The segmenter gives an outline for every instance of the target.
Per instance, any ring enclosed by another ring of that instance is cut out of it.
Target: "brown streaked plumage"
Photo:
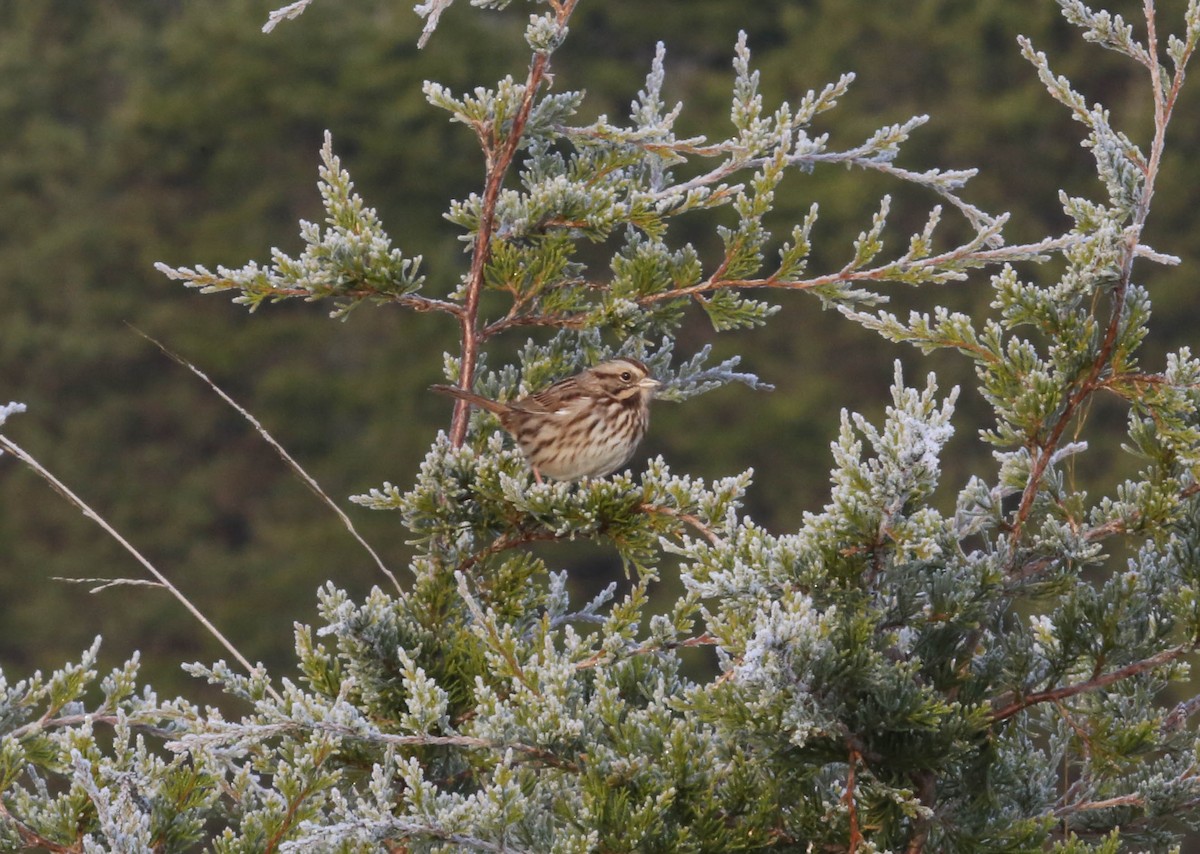
[[[537,475],[566,481],[609,474],[629,461],[648,428],[650,401],[660,383],[652,378],[645,364],[633,358],[620,358],[601,364],[555,383],[541,391],[509,403],[497,402],[452,386],[434,385],[431,390],[457,398],[497,415],[504,429],[512,435]]]

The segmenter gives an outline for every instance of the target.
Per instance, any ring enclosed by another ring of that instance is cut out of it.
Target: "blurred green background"
[[[126,326],[140,327],[192,361],[258,417],[346,510],[401,578],[409,550],[397,516],[356,509],[343,499],[388,480],[405,486],[450,409],[424,387],[440,378],[441,352],[456,350],[456,328],[442,317],[363,307],[343,323],[327,319],[328,306],[287,303],[250,315],[224,297],[189,292],[153,271],[152,263],[229,265],[268,260],[270,246],[298,253],[297,220],[322,217],[316,185],[317,152],[326,127],[360,191],[407,255],[422,254],[430,294],[444,294],[456,284],[467,260],[443,210],[479,186],[483,168],[469,132],[426,104],[419,87],[428,78],[460,90],[524,74],[526,3],[492,14],[455,4],[424,51],[415,48],[420,25],[408,2],[315,0],[307,13],[264,36],[260,27],[281,0],[0,0],[0,398],[29,404],[4,430],[81,495],[167,574],[251,658],[290,675],[292,622],[314,620],[315,589],[327,579],[359,595],[384,580],[358,546],[240,417]],[[583,0],[554,66],[556,90],[587,89],[583,123],[598,115],[626,116],[660,39],[667,44],[667,100],[687,103],[678,130],[720,138],[728,127],[732,50],[739,28],[747,31],[769,111],[852,70],[859,78],[840,108],[821,119],[834,147],[851,147],[880,126],[927,113],[932,119],[900,156],[904,167],[981,168],[967,198],[991,212],[1012,211],[1009,242],[1033,240],[1068,228],[1056,193],[1101,194],[1089,155],[1079,147],[1082,130],[1043,90],[1015,44],[1023,32],[1141,144],[1149,139],[1149,89],[1132,64],[1083,42],[1048,0],[764,0],[751,4],[711,0]],[[970,367],[952,355],[928,357],[878,341],[801,294],[783,294],[781,314],[763,331],[717,337],[698,315],[687,324],[677,351],[686,356],[708,342],[777,387],[771,394],[734,386],[682,404],[660,404],[641,456],[662,453],[676,471],[711,477],[756,468],[747,510],[773,531],[791,530],[826,500],[829,450],[843,406],[879,418],[897,357],[913,385],[936,369],[943,389],[973,381]],[[0,457],[0,665],[9,679],[61,664],[102,633],[106,667],[141,649],[145,676],[163,693],[203,694],[177,665],[226,655],[166,593],[135,587],[96,593],[54,577],[140,576],[140,566],[15,459]],[[1195,212],[1200,87],[1192,86],[1173,128],[1147,242],[1185,260],[1179,269],[1142,268],[1157,311],[1145,367],[1158,369],[1164,352],[1194,339],[1193,277],[1200,241]],[[872,174],[833,168],[787,179],[772,223],[785,235],[815,199],[822,207],[811,270],[840,268],[884,193],[893,193],[892,248],[902,247],[936,200]],[[968,388],[961,401],[940,500],[947,507],[969,473],[989,471],[990,455],[975,433],[987,421],[980,397]],[[894,292],[896,310],[941,304],[983,313],[990,297],[985,276],[949,288]],[[571,564],[582,594],[620,572],[614,557],[600,550],[545,550],[548,561]],[[1131,464],[1115,450],[1124,413],[1099,406],[1092,416],[1113,426],[1111,447],[1095,443],[1082,477],[1110,483]],[[677,223],[672,241],[694,243],[709,261],[720,251],[713,228],[728,215]],[[1160,3],[1160,31],[1179,29],[1183,2]],[[1137,20],[1140,1],[1107,5]],[[965,233],[948,212],[948,236]],[[1049,279],[1057,267],[1026,274]]]

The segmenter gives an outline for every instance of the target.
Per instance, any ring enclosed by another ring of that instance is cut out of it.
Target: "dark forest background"
[[[151,264],[231,266],[268,258],[270,246],[299,252],[298,219],[320,219],[316,156],[326,127],[357,186],[406,255],[422,254],[431,295],[452,290],[466,262],[456,230],[440,216],[450,201],[476,190],[483,170],[470,133],[424,102],[420,82],[431,78],[460,91],[525,73],[526,4],[487,14],[458,3],[423,52],[411,0],[316,0],[305,15],[264,36],[260,26],[281,0],[0,0],[0,402],[23,400],[31,409],[4,429],[126,535],[252,658],[291,674],[291,623],[314,621],[315,588],[328,579],[358,596],[383,580],[369,558],[237,414],[128,327],[142,328],[197,365],[259,418],[325,488],[401,577],[408,552],[397,515],[360,510],[343,499],[387,481],[406,486],[450,408],[425,387],[441,378],[441,352],[456,350],[456,328],[444,318],[362,307],[341,323],[327,318],[330,306],[286,303],[250,314],[224,297],[189,292],[155,272]],[[1016,35],[1024,32],[1090,97],[1114,108],[1116,123],[1143,142],[1150,122],[1149,88],[1131,65],[1079,40],[1049,0],[765,0],[748,4],[720,0],[582,1],[567,47],[555,57],[555,88],[588,90],[582,124],[601,113],[622,117],[643,81],[658,40],[667,43],[667,97],[686,102],[680,133],[722,136],[727,128],[733,47],[739,28],[747,31],[769,111],[852,70],[859,78],[840,108],[822,118],[835,149],[855,145],[879,126],[926,113],[932,118],[900,156],[904,167],[981,168],[967,196],[989,212],[1012,211],[1009,242],[1034,240],[1067,228],[1057,191],[1099,195],[1091,159],[1080,147],[1081,128],[1047,95],[1017,51]],[[961,362],[886,345],[797,293],[764,331],[719,337],[696,315],[676,350],[686,356],[708,343],[777,387],[771,394],[734,386],[682,404],[659,404],[641,456],[663,454],[676,472],[712,477],[756,468],[747,511],[775,532],[788,530],[823,504],[840,408],[880,414],[897,357],[912,384],[936,369],[943,389],[973,380]],[[164,693],[200,693],[178,663],[219,659],[224,653],[165,593],[139,587],[97,593],[54,577],[138,577],[140,568],[99,530],[14,460],[0,457],[0,667],[11,678],[62,663],[102,633],[106,665],[142,650],[145,677]],[[1193,86],[1174,126],[1147,242],[1185,263],[1152,272],[1156,335],[1146,364],[1195,337],[1200,87]],[[781,235],[816,201],[821,204],[812,271],[840,268],[882,193],[893,192],[893,246],[921,227],[933,199],[875,176],[836,168],[787,179],[774,217]],[[947,507],[969,473],[991,464],[975,430],[984,424],[980,397],[968,390],[961,401],[942,488]],[[983,313],[990,297],[985,278],[944,288],[894,293],[897,311],[937,304]],[[621,574],[613,555],[558,546],[549,554],[585,592]],[[718,219],[695,218],[685,238],[714,258]],[[1161,29],[1177,29],[1183,3],[1159,3]],[[498,344],[493,365],[524,341],[522,332]],[[1140,3],[1107,4],[1135,19]]]

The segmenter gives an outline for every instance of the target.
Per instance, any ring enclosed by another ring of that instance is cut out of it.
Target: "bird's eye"
[[[631,372],[627,371],[623,371],[620,376],[620,379],[624,382],[628,382],[632,380],[632,376]]]

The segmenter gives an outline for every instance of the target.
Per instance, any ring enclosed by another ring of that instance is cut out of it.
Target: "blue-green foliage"
[[[452,204],[448,214],[478,265],[438,296],[354,192],[327,139],[321,175],[326,227],[304,224],[305,255],[239,270],[167,269],[167,274],[250,305],[293,296],[336,299],[338,314],[367,299],[452,315],[478,345],[522,327],[555,331],[531,337],[510,366],[446,354],[448,380],[470,374],[479,393],[508,400],[617,353],[644,358],[677,401],[734,381],[761,386],[732,359],[708,366],[709,349],[675,358],[683,310],[697,303],[718,331],[767,323],[779,291],[802,290],[890,340],[967,356],[995,418],[980,438],[994,446],[995,468],[943,493],[941,456],[952,435],[957,389],[909,388],[897,364],[890,404],[879,423],[843,410],[826,506],[788,534],[773,534],[740,513],[751,473],[702,482],[653,459],[644,471],[573,483],[538,483],[491,414],[474,413],[461,441],[437,435],[411,488],[385,484],[354,501],[398,516],[418,549],[406,589],[354,599],[331,583],[320,591],[320,627],[296,626],[301,681],[192,665],[248,705],[240,720],[134,691],[135,662],[105,680],[101,702],[84,707],[95,652],[52,676],[0,687],[0,840],[12,848],[46,843],[86,850],[183,850],[205,837],[216,851],[739,851],[743,850],[1116,851],[1129,844],[1161,848],[1198,820],[1192,699],[1169,709],[1160,700],[1200,641],[1200,426],[1197,422],[1199,362],[1182,349],[1157,373],[1141,368],[1136,355],[1150,328],[1149,262],[1172,262],[1141,243],[1171,107],[1200,33],[1200,4],[1188,4],[1184,35],[1168,41],[1171,72],[1121,18],[1061,0],[1066,19],[1151,74],[1155,134],[1146,154],[1022,43],[1047,88],[1084,126],[1106,199],[1061,198],[1071,231],[1025,246],[1004,244],[1005,217],[984,214],[958,196],[971,172],[908,172],[893,161],[923,117],[882,129],[857,148],[837,152],[807,128],[848,90],[851,76],[768,112],[744,37],[736,45],[729,139],[678,138],[662,95],[666,56],[661,46],[626,124],[570,125],[583,95],[541,93],[540,63],[565,42],[572,3],[562,0],[528,26],[532,78],[456,95],[431,82],[426,97],[473,131],[490,158],[515,154],[510,179]],[[962,214],[969,236],[948,247],[937,205],[900,255],[890,252],[887,196],[836,270],[808,269],[817,207],[778,245],[767,224],[781,176],[841,162],[923,187]],[[1140,475],[1095,498],[1075,488],[1076,466],[1104,464],[1088,446],[1090,403],[1100,394],[1120,400],[1128,412],[1127,452],[1144,461]],[[976,318],[939,307],[903,320],[881,309],[884,283],[947,283],[991,267],[992,316]],[[626,581],[579,601],[545,544],[584,540],[625,567]],[[672,220],[699,210],[726,212],[716,263],[671,240]],[[649,595],[669,575],[683,584],[671,607],[653,613]],[[483,288],[501,296],[505,312],[491,321],[470,313]],[[1046,285],[1020,264],[1059,257],[1060,278]],[[581,245],[611,247],[609,268],[587,267]],[[420,5],[432,28],[448,1]]]

